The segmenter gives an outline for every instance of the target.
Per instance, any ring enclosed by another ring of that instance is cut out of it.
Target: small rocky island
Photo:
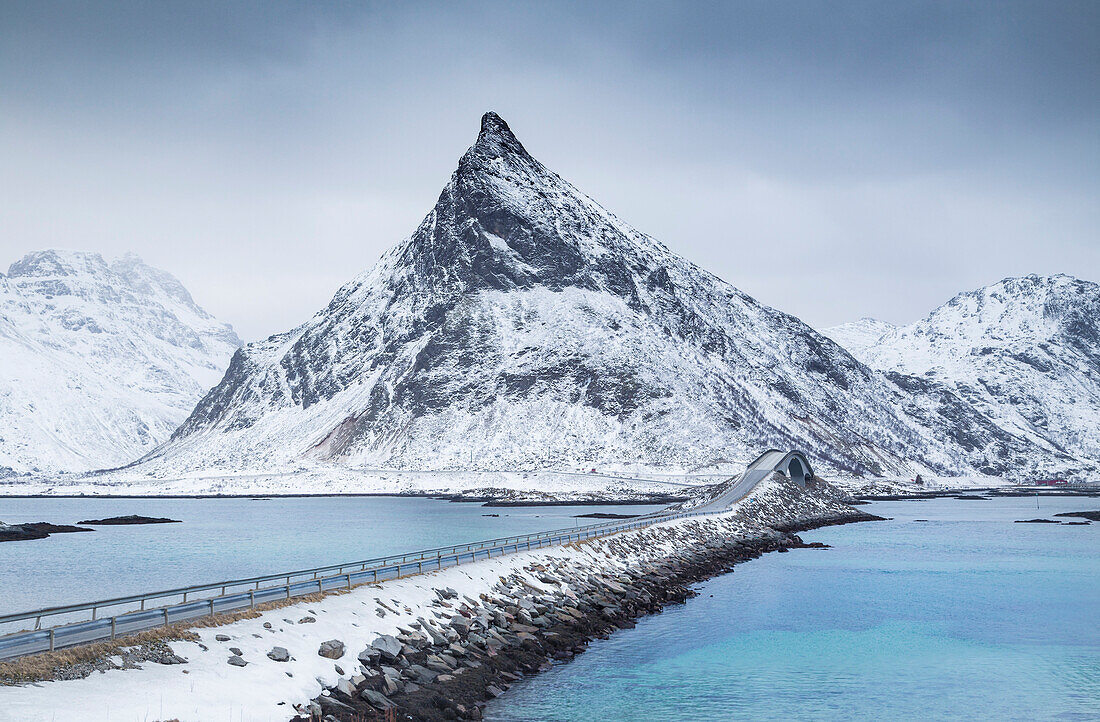
[[[176,523],[182,523],[181,520],[177,520],[166,518],[149,517],[137,515],[126,515],[101,519],[83,520],[77,523],[89,525],[128,525],[151,524]]]
[[[1056,517],[1074,517],[1086,519],[1092,521],[1096,521],[1100,522],[1100,510],[1094,511],[1067,512],[1055,514]]]
[[[46,522],[38,522],[10,525],[0,522],[0,542],[11,541],[21,541],[47,538],[53,533],[88,532],[94,530],[77,526],[65,525],[57,525]]]

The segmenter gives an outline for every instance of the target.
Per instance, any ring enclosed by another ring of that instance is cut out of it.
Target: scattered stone
[[[331,659],[338,659],[344,655],[345,649],[343,642],[334,639],[323,642],[318,649],[318,655]]]
[[[232,647],[228,650],[234,655],[241,656],[243,656],[243,653],[241,649],[236,647]]]
[[[215,635],[215,640],[221,642],[227,642],[231,639],[228,635],[222,634]]]
[[[288,650],[283,647],[277,646],[268,652],[266,656],[270,659],[276,662],[287,662],[291,659]]]
[[[298,624],[316,623],[316,618],[313,616],[309,616],[307,615],[298,620]]]
[[[248,664],[242,657],[238,655],[233,655],[228,660],[228,664],[234,666],[240,667],[244,667]]]

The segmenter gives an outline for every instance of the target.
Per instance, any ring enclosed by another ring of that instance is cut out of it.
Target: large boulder
[[[377,691],[369,689],[361,691],[360,698],[379,709],[387,709],[395,706],[392,702],[381,693]]]
[[[455,615],[450,622],[451,625],[459,634],[464,635],[468,634],[471,628],[471,620],[461,615]]]
[[[402,652],[403,646],[401,642],[391,635],[381,635],[371,643],[371,646],[379,651],[382,658],[388,661],[396,660]]]

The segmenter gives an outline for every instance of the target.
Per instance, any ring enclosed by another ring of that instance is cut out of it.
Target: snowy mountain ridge
[[[865,316],[857,321],[843,324],[822,330],[821,333],[835,342],[858,358],[862,358],[860,353],[876,343],[885,335],[896,328],[893,324]]]
[[[1006,279],[973,291],[961,293],[916,323],[890,330],[865,347],[856,342],[848,349],[867,364],[890,374],[907,374],[949,388],[1002,427],[1049,450],[1087,460],[1100,459],[1100,285],[1066,275],[1030,276]]]
[[[793,317],[771,309],[628,226],[533,158],[497,115],[487,113],[476,143],[465,153],[434,207],[413,234],[339,291],[327,306],[300,327],[238,350],[223,378],[168,441],[131,470],[144,476],[166,478],[199,470],[232,472],[281,470],[302,464],[333,463],[359,468],[440,469],[573,469],[584,467],[688,470],[752,458],[761,447],[804,448],[822,468],[872,474],[1035,474],[1078,464],[1070,455],[1053,452],[1033,438],[1000,428],[949,389],[899,374],[889,378],[864,366],[842,348]]]
[[[81,471],[125,464],[163,442],[203,394],[221,378],[230,356],[241,342],[228,325],[219,322],[197,305],[179,280],[129,254],[107,263],[100,254],[75,251],[49,250],[29,253],[0,275],[0,449],[0,473],[15,474]]]

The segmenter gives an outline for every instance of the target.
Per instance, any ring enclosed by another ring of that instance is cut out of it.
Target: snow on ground
[[[635,498],[641,494],[686,494],[698,486],[726,480],[736,473],[722,471],[683,475],[630,471],[595,473],[579,471],[423,471],[358,469],[336,465],[309,467],[255,474],[240,473],[217,475],[208,472],[170,478],[153,477],[129,470],[98,474],[0,480],[0,495],[134,495],[145,496],[207,495],[350,494],[466,494],[534,500],[542,498],[597,497],[608,500]]]
[[[885,494],[904,494],[934,491],[1006,487],[1014,485],[1012,481],[997,477],[985,476],[966,476],[952,477],[926,476],[922,475],[922,485],[917,485],[911,478],[873,478],[846,476],[830,477],[830,482],[835,486],[852,495]]]
[[[294,704],[304,704],[338,682],[337,663],[348,676],[358,671],[357,654],[382,634],[395,634],[421,617],[430,618],[436,589],[449,587],[473,599],[491,591],[501,578],[518,573],[531,587],[547,587],[526,569],[533,564],[554,562],[570,566],[585,577],[593,571],[614,574],[616,569],[670,556],[706,534],[732,535],[749,532],[762,521],[796,512],[811,515],[835,509],[828,501],[791,491],[790,484],[769,479],[727,513],[703,518],[676,520],[582,544],[521,553],[358,588],[352,591],[261,613],[259,617],[197,631],[201,642],[171,642],[174,652],[189,661],[182,665],[145,664],[141,669],[115,669],[79,680],[47,682],[24,686],[0,688],[0,720],[82,720],[90,722],[229,720],[236,722],[284,721],[294,715]],[[335,661],[317,655],[322,641],[340,639],[347,647],[343,657]],[[293,659],[283,664],[265,656],[276,646],[286,647]],[[230,647],[238,647],[248,665],[242,668],[229,665]],[[217,642],[216,635],[228,635],[230,642]],[[298,624],[308,614],[316,622]]]

